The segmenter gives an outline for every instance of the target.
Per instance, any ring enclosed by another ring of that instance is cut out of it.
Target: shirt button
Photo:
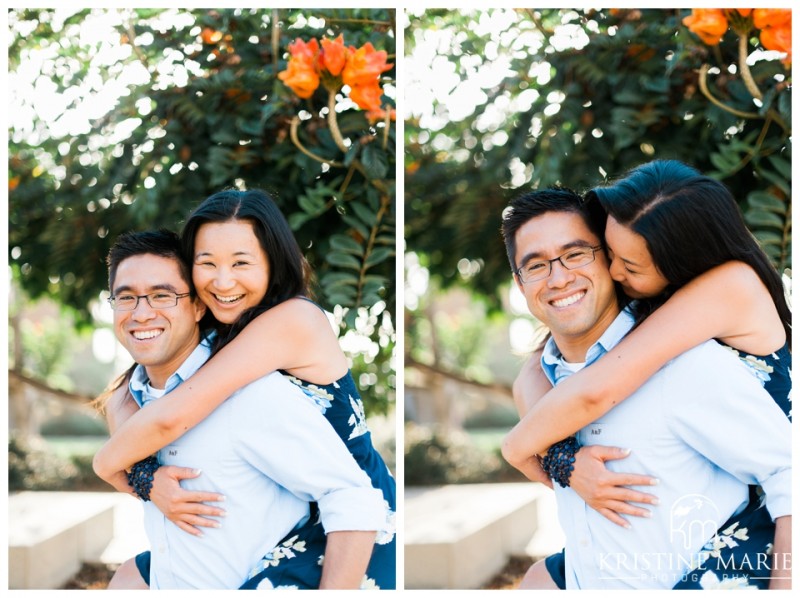
[[[160,546],[158,550],[159,554],[164,554],[165,552],[165,548],[162,544],[162,546]]]
[[[589,543],[587,539],[583,539],[580,541],[580,545],[583,547],[588,547],[589,545]]]

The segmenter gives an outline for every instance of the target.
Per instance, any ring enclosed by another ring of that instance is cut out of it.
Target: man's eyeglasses
[[[159,291],[145,295],[122,294],[110,297],[108,300],[113,310],[120,311],[132,311],[136,309],[141,298],[145,298],[151,308],[156,309],[170,308],[176,306],[178,299],[191,295],[189,292],[180,294],[167,291]]]
[[[603,247],[601,246],[595,246],[593,247],[583,247],[575,248],[553,259],[547,260],[532,259],[526,262],[523,266],[516,270],[517,275],[523,284],[542,280],[550,276],[553,262],[559,261],[566,270],[573,270],[585,266],[593,262],[595,258],[595,252]]]

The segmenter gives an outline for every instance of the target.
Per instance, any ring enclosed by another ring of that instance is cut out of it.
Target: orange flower
[[[322,50],[319,57],[319,62],[320,68],[325,68],[332,76],[338,76],[342,71],[345,66],[346,58],[346,50],[343,40],[343,35],[341,34],[334,40],[329,40],[323,36],[321,42]]]
[[[319,53],[319,42],[313,37],[310,42],[306,43],[301,38],[296,38],[295,42],[289,44],[288,49],[293,58],[302,58],[308,60],[309,63],[313,64]]]
[[[768,50],[782,52],[787,54],[786,58],[782,59],[783,65],[790,66],[792,59],[792,48],[791,25],[787,27],[769,27],[762,29],[760,36],[760,40],[763,46]]]
[[[766,27],[774,27],[791,26],[791,9],[755,9],[753,13],[753,19],[755,27],[762,29]]]
[[[286,70],[279,73],[278,78],[286,84],[299,97],[305,99],[310,98],[319,85],[320,79],[315,67],[320,46],[315,38],[306,43],[298,37],[288,48],[291,55]]]
[[[384,121],[387,115],[386,111],[382,109],[376,110],[371,110],[366,113],[366,117],[370,123],[374,123]],[[395,121],[396,119],[396,109],[389,109],[389,116],[390,120]]]
[[[375,80],[374,83],[369,85],[358,85],[351,87],[350,94],[350,99],[358,105],[362,109],[370,111],[380,110],[381,104],[382,88]]]
[[[754,9],[736,9],[735,8],[742,17],[748,17],[753,10]]]
[[[286,70],[279,73],[278,78],[286,84],[299,97],[305,99],[310,98],[319,85],[320,79],[310,62],[303,57],[292,57],[289,61]]]
[[[728,26],[728,22],[724,14],[722,9],[692,9],[692,14],[684,18],[682,22],[691,31],[700,37],[705,44],[709,45],[718,45],[721,38],[727,30]]]
[[[342,76],[343,82],[353,88],[362,85],[368,85],[376,82],[381,73],[391,69],[392,64],[386,64],[387,53],[384,51],[376,51],[370,42],[358,49],[348,48],[347,63],[342,72]]]

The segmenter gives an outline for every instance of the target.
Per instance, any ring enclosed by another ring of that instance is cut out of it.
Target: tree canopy
[[[395,300],[395,126],[391,119],[395,93],[395,14],[384,9],[240,9],[218,10],[152,9],[12,9],[9,13],[9,72],[11,103],[9,154],[9,261],[14,277],[31,297],[51,296],[89,320],[91,308],[107,285],[104,258],[118,233],[164,226],[178,231],[192,208],[209,195],[225,187],[260,188],[270,193],[284,212],[315,273],[316,299],[339,316],[342,326],[356,327],[373,342],[362,371],[362,382],[384,396],[394,383],[389,371],[394,337],[393,311]],[[385,107],[385,119],[361,109],[354,92],[358,86],[319,87],[303,100],[278,78],[292,57],[287,50],[294,41],[338,37],[353,51],[368,44],[389,59],[369,89],[370,105]]]
[[[628,169],[656,158],[677,158],[724,182],[734,193],[750,227],[778,269],[790,267],[791,72],[784,55],[766,51],[762,25],[754,26],[753,17],[720,10],[723,25],[710,46],[682,22],[692,11],[677,9],[639,10],[491,9],[479,11],[430,10],[409,16],[405,32],[408,77],[406,90],[409,118],[405,127],[405,242],[443,286],[461,282],[495,302],[497,287],[511,278],[499,231],[501,212],[511,198],[526,190],[558,184],[582,191],[624,174]]]

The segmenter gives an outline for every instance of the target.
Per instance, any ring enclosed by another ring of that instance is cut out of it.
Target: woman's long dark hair
[[[267,292],[257,305],[245,311],[233,325],[224,325],[215,320],[209,310],[201,326],[212,325],[219,331],[214,350],[218,351],[231,340],[253,319],[262,313],[288,299],[299,296],[308,296],[310,272],[306,261],[286,219],[273,200],[262,190],[243,191],[231,189],[218,192],[205,199],[190,215],[182,230],[181,241],[184,255],[189,264],[194,264],[194,248],[197,234],[202,224],[235,221],[245,221],[252,224],[254,233],[266,255],[269,266],[269,278]]]
[[[747,228],[735,200],[725,185],[678,161],[672,160],[656,160],[633,169],[622,179],[608,186],[595,188],[587,194],[588,198],[596,197],[609,215],[644,238],[656,266],[669,283],[667,289],[657,297],[638,301],[639,318],[645,317],[666,301],[673,292],[704,272],[731,260],[741,261],[752,267],[769,291],[785,329],[787,340],[791,345],[791,313],[787,303],[781,278],[756,240]]]

